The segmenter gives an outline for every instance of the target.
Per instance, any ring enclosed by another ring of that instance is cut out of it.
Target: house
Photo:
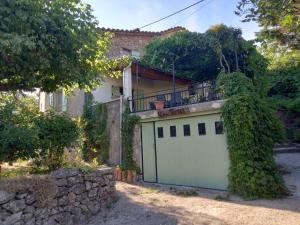
[[[220,110],[223,103],[222,94],[215,91],[212,83],[193,84],[190,80],[174,76],[174,81],[172,74],[142,65],[137,62],[133,62],[124,69],[122,77],[116,78],[106,78],[102,86],[92,91],[95,101],[105,103],[108,111],[107,125],[110,140],[109,159],[112,164],[120,164],[122,160],[121,129],[121,124],[124,102],[128,101],[131,111],[141,118],[141,124],[135,127],[133,141],[134,160],[141,169],[144,181],[167,184],[193,186],[226,190],[228,185],[228,172],[230,164],[226,138],[221,117]],[[109,54],[110,58],[122,55],[143,55],[143,47],[153,38],[159,36],[164,38],[183,28],[174,28],[161,32],[144,32],[137,30],[130,31],[118,30],[108,30],[116,34]],[[65,111],[74,116],[81,115],[85,99],[85,94],[83,90],[76,90],[73,96],[67,98],[61,90],[54,93],[40,93],[40,109],[43,111],[51,107],[59,111]]]
[[[135,30],[126,30],[101,28],[100,32],[110,32],[114,34],[112,41],[112,45],[108,53],[108,57],[115,58],[120,57],[125,55],[129,55],[135,57],[142,57],[144,48],[153,38],[158,37],[165,38],[179,31],[186,30],[182,27],[175,27],[164,31],[158,32],[141,31],[137,29]],[[54,93],[49,93],[41,92],[39,99],[39,107],[42,112],[46,111],[50,108],[60,111],[66,112],[74,117],[82,115],[85,99],[85,94],[84,90],[75,90],[73,94],[67,97],[62,90],[59,90]],[[136,84],[135,83],[137,79],[128,73],[130,65],[129,67],[124,69],[124,74],[125,76],[117,78],[106,77],[101,86],[92,91],[95,101],[104,103],[116,100],[120,98],[125,90],[125,98],[134,96],[137,92],[135,88]],[[171,85],[169,77],[171,75],[160,71],[139,65],[143,76],[139,81],[139,89],[138,91],[139,95],[143,95],[160,90],[170,89]],[[132,65],[131,73],[136,74],[135,69],[136,65]],[[177,84],[181,87],[183,83],[178,80]],[[148,74],[152,74],[150,78]],[[161,75],[161,81],[159,78]]]

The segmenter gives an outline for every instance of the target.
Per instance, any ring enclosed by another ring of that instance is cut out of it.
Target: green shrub
[[[86,95],[87,99],[86,103],[84,107],[84,111],[81,120],[82,134],[83,144],[82,151],[84,160],[88,162],[92,162],[96,159],[99,164],[108,163],[109,155],[109,135],[107,129],[107,109],[105,104],[98,103],[94,103],[92,95],[88,93]]]
[[[44,114],[42,114],[37,118],[36,117],[35,123],[38,128],[38,133],[40,145],[40,157],[43,163],[52,170],[62,166],[63,158],[64,148],[71,147],[72,143],[73,143],[78,139],[79,135],[79,129],[76,123],[70,118],[64,114],[59,115],[51,111]]]
[[[38,139],[37,130],[33,122],[34,118],[38,115],[38,109],[34,99],[28,97],[7,93],[5,94],[1,93],[0,98],[0,163],[5,162],[13,162],[19,159],[27,159],[36,156],[38,145],[39,140]]]
[[[251,80],[241,73],[233,73],[229,74],[221,73],[218,79],[218,86],[224,90],[226,100],[222,110],[222,117],[224,120],[231,163],[229,173],[229,190],[245,198],[272,198],[284,195],[287,192],[285,186],[276,166],[273,156],[273,148],[275,141],[279,141],[283,140],[284,134],[282,125],[276,116],[275,113],[265,100],[260,97],[255,88]]]

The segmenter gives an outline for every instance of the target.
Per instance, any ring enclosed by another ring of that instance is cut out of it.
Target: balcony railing
[[[223,93],[215,91],[214,85],[208,84],[201,84],[203,85],[198,85],[194,87],[191,87],[185,90],[176,91],[174,92],[158,93],[154,95],[143,97],[134,98],[128,99],[130,105],[133,113],[146,111],[153,110],[157,110],[165,108],[169,108],[174,107],[194,104],[204,102],[218,100],[223,98]]]

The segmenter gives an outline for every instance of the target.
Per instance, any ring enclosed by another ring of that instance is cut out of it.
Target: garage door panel
[[[215,114],[211,115],[201,116],[179,119],[168,120],[156,122],[156,127],[163,127],[164,131],[164,138],[156,138],[157,170],[157,174],[158,182],[165,183],[182,185],[197,186],[209,188],[226,189],[228,183],[227,176],[229,165],[229,159],[227,149],[226,138],[224,134],[218,135],[215,134],[215,122],[220,120],[219,114]],[[206,127],[206,135],[199,136],[198,131],[198,123],[205,123]],[[190,125],[190,136],[184,136],[183,127],[186,123]],[[176,137],[170,137],[170,126],[176,126],[177,133]]]
[[[154,123],[150,122],[152,123],[143,123],[142,126],[142,136],[143,136],[142,140],[143,162],[143,168],[144,180],[148,182],[156,182],[156,161],[155,150],[154,129]]]

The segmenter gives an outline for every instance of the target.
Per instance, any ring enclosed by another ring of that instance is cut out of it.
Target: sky
[[[137,28],[161,18],[192,4],[198,1],[196,0],[83,0],[87,3],[91,5],[94,11],[94,15],[99,19],[99,27],[125,29],[133,29]],[[149,31],[161,31],[176,26],[182,26],[191,31],[204,32],[212,25],[222,23],[231,26],[241,28],[243,32],[243,37],[248,40],[255,38],[255,32],[259,31],[259,28],[257,24],[253,22],[249,23],[242,23],[241,18],[235,15],[234,13],[238,0],[204,0],[204,2],[170,18],[156,24],[148,27],[142,30]]]

